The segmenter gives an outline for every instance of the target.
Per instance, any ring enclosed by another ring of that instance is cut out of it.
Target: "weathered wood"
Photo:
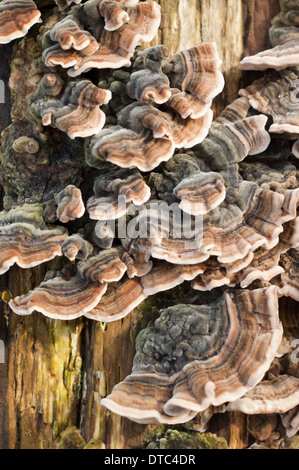
[[[109,393],[116,384],[131,372],[132,363],[135,350],[133,342],[130,337],[130,332],[138,313],[138,308],[132,314],[119,321],[106,324],[89,321],[86,325],[84,351],[85,358],[83,377],[82,401],[80,421],[80,431],[87,441],[94,438],[103,440],[108,448],[133,448],[140,445],[142,438],[148,427],[140,425],[111,413],[100,405],[101,399]]]
[[[148,426],[137,424],[106,411],[100,405],[101,398],[111,391],[114,385],[130,373],[134,352],[134,346],[130,333],[135,320],[147,306],[146,302],[124,319],[107,325],[83,319],[67,322],[50,320],[38,314],[27,317],[20,317],[8,310],[7,301],[1,300],[0,338],[5,344],[5,363],[0,365],[0,448],[49,448],[61,432],[69,425],[77,426],[85,440],[101,439],[108,448],[134,448],[141,445]],[[173,53],[205,41],[216,42],[223,65],[223,71],[226,82],[225,90],[215,101],[213,107],[215,116],[230,102],[237,97],[241,76],[238,64],[244,53],[251,54],[263,49],[267,44],[267,30],[271,19],[279,8],[279,0],[264,2],[256,0],[159,0],[162,11],[162,21],[159,33],[152,44],[165,43]],[[211,421],[210,430],[226,438],[231,448],[245,448],[249,442],[245,416],[240,413],[232,413],[224,415],[215,415]],[[0,277],[0,286],[4,300],[7,289],[15,296],[29,290],[42,280],[46,267],[42,266],[28,271],[14,267],[5,275]],[[0,109],[0,130],[7,126],[8,112]]]
[[[8,318],[7,353],[8,383],[7,394],[9,433],[9,448],[47,448],[51,446],[54,439],[68,426],[78,421],[80,394],[81,388],[81,368],[82,364],[81,353],[83,320],[79,320],[67,322],[52,320],[38,314],[22,317],[9,313]],[[44,276],[43,268],[38,267],[33,270],[22,270],[14,266],[9,274],[8,288],[15,295],[28,291],[38,280]]]

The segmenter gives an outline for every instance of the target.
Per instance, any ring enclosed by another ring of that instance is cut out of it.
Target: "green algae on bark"
[[[174,427],[158,426],[151,431],[146,437],[143,446],[146,449],[228,449],[228,445],[226,441],[223,437],[219,437],[215,434],[209,433],[203,433],[192,431],[187,431],[181,426]]]
[[[75,426],[68,426],[65,430],[61,432],[60,436],[56,438],[56,442],[54,444],[52,448],[57,449],[104,449],[105,447],[104,443],[99,439],[92,439],[87,443],[81,434],[79,429]]]

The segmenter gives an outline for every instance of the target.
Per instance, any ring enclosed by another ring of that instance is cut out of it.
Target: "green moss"
[[[150,432],[144,442],[143,448],[150,449],[227,449],[228,445],[225,439],[214,434],[210,433],[202,433],[184,430],[181,426],[172,427],[162,426],[157,426],[154,430]]]
[[[145,328],[150,324],[153,324],[156,319],[159,315],[159,310],[178,303],[171,291],[159,293],[148,298],[137,307],[138,315],[132,328],[130,334],[130,338],[132,342],[135,342],[137,336],[140,331]]]
[[[99,439],[91,439],[84,447],[84,449],[105,449],[105,444]]]
[[[64,430],[61,434],[58,442],[55,447],[57,449],[82,449],[85,447],[86,443],[79,431],[75,426],[70,426]]]
[[[87,443],[81,435],[79,429],[75,426],[70,426],[61,433],[59,438],[56,443],[55,449],[105,449],[105,444],[99,439],[92,439]]]

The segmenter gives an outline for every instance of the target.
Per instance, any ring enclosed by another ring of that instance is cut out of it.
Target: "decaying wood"
[[[10,292],[15,296],[27,291],[39,283],[45,272],[45,265],[29,270],[22,270],[14,266],[6,275],[0,277],[1,294],[0,338],[5,344],[5,363],[0,365],[0,448],[50,448],[61,432],[69,425],[77,426],[87,443],[90,439],[101,439],[108,448],[135,448],[141,445],[149,426],[139,425],[104,410],[100,405],[101,398],[111,391],[114,385],[130,373],[134,351],[134,345],[130,333],[135,320],[148,306],[146,302],[124,319],[107,325],[84,319],[64,322],[51,320],[38,314],[22,317],[12,314],[7,305],[7,296]],[[162,10],[162,23],[158,35],[153,44],[163,43],[169,47],[172,53],[206,41],[215,41],[221,57],[226,84],[224,92],[214,101],[214,116],[218,115],[225,105],[237,97],[241,76],[238,64],[244,54],[252,54],[268,47],[267,32],[271,18],[279,11],[279,0],[263,2],[256,0],[159,0]],[[248,446],[249,438],[246,426],[246,416],[240,413],[216,414],[211,421],[210,429],[227,439],[231,448],[243,448]],[[5,105],[0,104],[0,130],[7,126],[9,117]],[[5,72],[7,77],[9,72],[7,63]]]

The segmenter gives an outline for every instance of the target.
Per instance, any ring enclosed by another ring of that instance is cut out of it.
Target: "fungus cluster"
[[[283,0],[281,13],[274,19],[270,34],[273,49],[242,60],[242,69],[271,69],[251,84],[213,121],[212,101],[223,90],[224,82],[216,44],[211,42],[178,52],[171,57],[167,46],[144,47],[139,44],[153,40],[160,23],[160,7],[155,1],[121,0],[90,0],[82,2],[56,1],[58,6],[39,28],[37,52],[27,69],[29,78],[25,98],[18,94],[19,78],[18,66],[28,53],[30,34],[22,41],[12,60],[10,86],[14,93],[12,101],[12,124],[2,132],[1,163],[4,206],[0,216],[0,272],[4,273],[15,263],[22,268],[29,268],[60,256],[60,266],[48,271],[43,282],[28,293],[13,298],[8,304],[15,313],[25,315],[37,311],[51,318],[69,320],[82,316],[104,322],[116,321],[127,315],[149,296],[189,282],[195,303],[180,302],[161,311],[154,324],[139,332],[132,373],[102,400],[102,405],[114,412],[141,423],[186,423],[200,413],[204,429],[213,413],[237,410],[249,414],[280,414],[288,436],[298,432],[299,374],[291,359],[294,330],[299,324],[279,317],[279,297],[288,296],[299,302],[298,264],[299,222],[298,148],[299,118],[296,85],[299,81],[298,36],[299,2]],[[5,43],[24,35],[41,16],[33,2],[4,0],[0,7],[0,42]],[[202,292],[213,291],[217,298],[208,303],[201,301]],[[11,162],[22,171],[17,176]]]
[[[15,39],[25,36],[30,28],[35,24],[41,21],[40,18],[41,14],[33,0],[2,0],[0,7],[0,44],[6,44]]]

